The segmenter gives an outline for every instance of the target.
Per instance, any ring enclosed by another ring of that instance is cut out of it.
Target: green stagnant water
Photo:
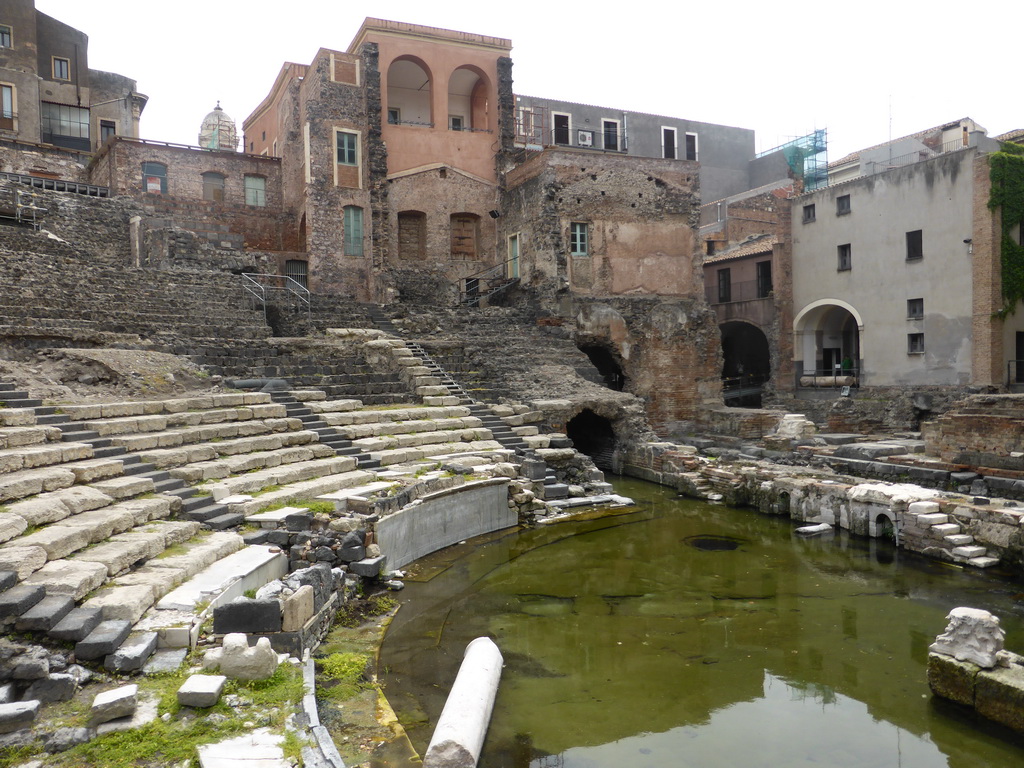
[[[674,491],[638,481],[616,480],[616,490],[638,501],[636,513],[537,528],[461,545],[421,561],[402,596],[402,606],[385,639],[381,659],[386,694],[422,755],[469,640],[484,634],[494,638],[506,661],[481,764],[485,768],[661,768],[667,766],[893,768],[1024,766],[1024,739],[930,695],[926,682],[927,647],[944,628],[947,611],[960,605],[989,609],[1002,619],[1010,648],[1024,652],[1024,608],[1018,605],[1024,586],[983,572],[964,570],[896,551],[889,543],[839,535],[807,540],[794,536],[791,520],[677,498]]]

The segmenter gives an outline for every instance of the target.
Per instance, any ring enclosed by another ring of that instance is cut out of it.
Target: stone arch
[[[872,520],[869,520],[868,535],[874,538],[887,538],[891,539],[895,542],[898,537],[898,529],[895,515],[889,510],[882,510],[877,512]]]
[[[474,65],[462,65],[451,72],[448,82],[448,110],[449,128],[456,129],[451,122],[451,117],[462,117],[461,130],[494,130],[491,121],[490,98],[491,87],[489,79],[484,71]]]
[[[723,358],[722,378],[724,398],[729,405],[756,407],[761,407],[760,387],[771,377],[771,358],[769,342],[763,330],[756,324],[741,320],[730,320],[719,325]]]
[[[608,304],[597,303],[582,305],[577,313],[575,341],[577,348],[586,354],[601,376],[605,385],[618,391],[623,391],[632,377],[631,364],[633,345],[626,321],[616,309]]]
[[[434,124],[432,96],[434,78],[428,65],[420,58],[410,55],[402,55],[393,60],[388,67],[384,108],[384,120],[391,124],[430,126]]]
[[[598,468],[604,470],[613,470],[617,462],[617,439],[613,423],[610,419],[586,407],[566,422],[566,434],[572,440],[576,450],[590,457]]]
[[[606,344],[577,340],[577,348],[585,354],[601,376],[602,382],[606,387],[615,391],[624,391],[626,383],[626,377],[622,367],[621,361],[612,349]]]
[[[864,323],[861,315],[853,305],[839,299],[822,299],[807,305],[794,317],[794,360],[802,362],[804,375],[831,375],[842,362],[848,358],[853,362],[855,373],[862,371],[865,352],[862,345]]]

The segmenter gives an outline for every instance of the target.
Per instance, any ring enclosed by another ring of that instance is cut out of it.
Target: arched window
[[[225,183],[226,177],[222,174],[215,172],[207,172],[202,174],[203,184],[203,199],[209,201],[222,202],[224,198]]]
[[[167,179],[167,166],[162,163],[152,162],[145,162],[142,164],[143,190],[148,193],[161,194],[166,194],[168,190]]]
[[[345,206],[343,210],[344,242],[344,256],[363,256],[363,209],[357,206]]]
[[[448,130],[487,130],[491,128],[489,120],[489,84],[483,74],[474,68],[460,67],[453,72],[449,80],[448,89]]]
[[[432,84],[432,76],[423,61],[410,57],[403,57],[392,62],[387,72],[387,87],[386,122],[392,124],[429,126],[433,124],[431,96]]]

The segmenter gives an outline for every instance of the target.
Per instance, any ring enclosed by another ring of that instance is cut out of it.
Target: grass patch
[[[295,709],[304,693],[301,669],[286,663],[279,666],[273,677],[264,681],[228,681],[224,696],[233,695],[238,698],[230,707],[223,698],[214,708],[197,710],[181,707],[177,701],[177,691],[189,675],[187,668],[169,675],[152,676],[140,682],[140,695],[156,696],[158,703],[158,715],[171,715],[166,721],[160,718],[138,729],[107,734],[60,754],[46,756],[45,765],[49,768],[80,768],[84,766],[102,766],[106,768],[163,768],[188,762],[196,766],[196,747],[248,732],[252,727],[247,722],[253,721],[283,734],[285,720]],[[42,748],[38,743],[22,749],[7,751],[0,758],[0,767],[16,766],[40,755]],[[88,716],[87,706],[69,704],[57,712],[60,725],[83,725]],[[296,757],[301,750],[301,740],[294,733],[290,740],[286,733],[284,746],[287,756]],[[46,710],[53,711],[56,705],[50,705]]]
[[[263,487],[258,491],[255,492],[251,495],[256,496],[277,491],[282,489],[285,486],[279,485],[269,485]]]
[[[332,654],[317,661],[321,676],[318,692],[321,698],[336,701],[349,699],[373,685],[366,678],[365,673],[370,657],[363,653],[341,652]]]

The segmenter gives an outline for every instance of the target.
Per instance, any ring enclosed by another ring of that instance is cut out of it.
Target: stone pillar
[[[423,764],[424,768],[476,768],[488,726],[500,678],[503,659],[499,649],[489,638],[481,637],[472,641],[467,647],[463,661],[428,748]]]

